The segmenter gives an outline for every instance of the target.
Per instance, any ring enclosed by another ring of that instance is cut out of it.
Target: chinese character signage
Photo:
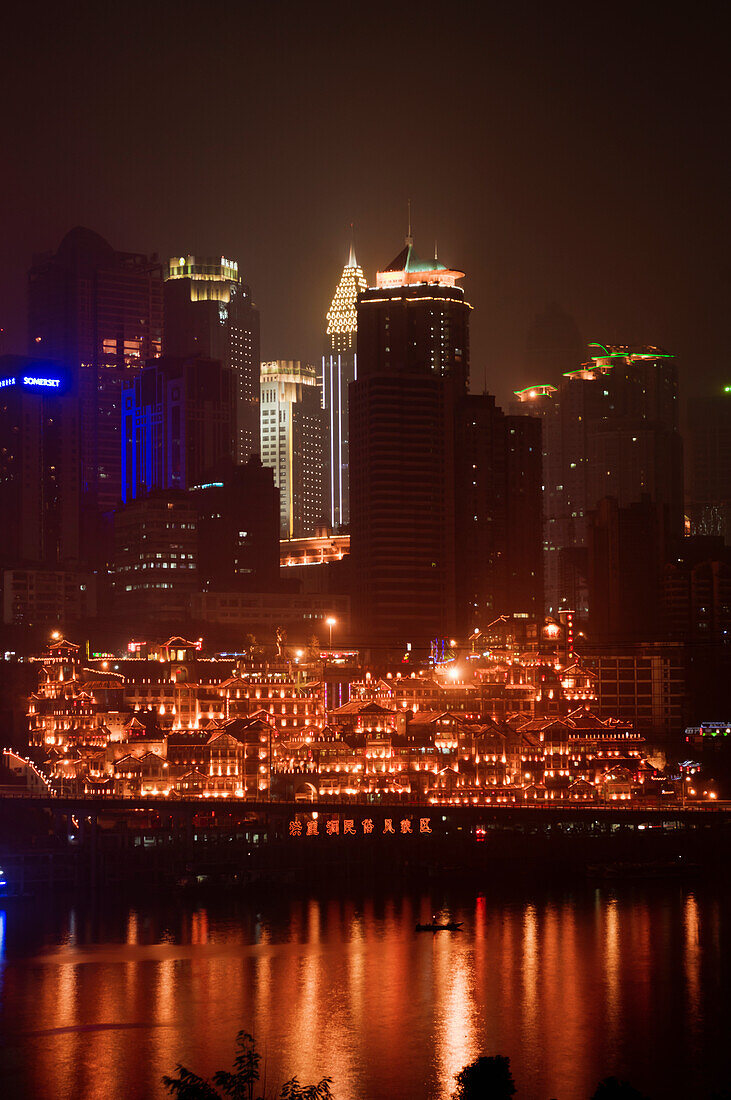
[[[341,821],[339,817],[331,817],[321,822],[317,817],[306,821],[296,819],[289,822],[289,837],[316,836],[366,836],[376,833],[380,835],[398,835],[431,834],[431,819],[427,817],[419,818],[418,823],[410,818],[395,819],[386,817],[382,823],[382,827],[378,827],[372,818],[364,818],[359,822],[346,818]]]

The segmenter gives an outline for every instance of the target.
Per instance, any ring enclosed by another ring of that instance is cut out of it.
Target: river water
[[[703,878],[697,882],[578,883],[570,888],[484,883],[482,889],[444,886],[361,891],[352,885],[333,892],[288,889],[245,898],[180,896],[10,903],[0,913],[0,1096],[11,1097],[132,1099],[165,1096],[159,1079],[179,1061],[205,1075],[231,1065],[236,1031],[242,1027],[256,1035],[270,1088],[296,1073],[306,1083],[330,1074],[337,1100],[448,1100],[456,1071],[482,1053],[509,1055],[520,1099],[588,1100],[601,1077],[613,1073],[629,1079],[652,1098],[704,1098],[731,1081],[730,891]],[[462,933],[415,934],[414,923],[435,913],[464,921]]]

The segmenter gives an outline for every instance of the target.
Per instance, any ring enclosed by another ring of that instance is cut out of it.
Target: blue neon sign
[[[44,389],[61,390],[63,382],[62,377],[56,376],[35,375],[12,376],[0,379],[0,388],[4,388],[14,386],[21,386],[33,389]]]
[[[37,387],[60,388],[61,383],[61,379],[57,377],[27,376],[23,376],[23,385],[33,387]]]

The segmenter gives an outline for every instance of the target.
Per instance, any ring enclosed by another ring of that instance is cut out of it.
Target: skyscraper
[[[16,624],[71,623],[93,612],[95,597],[90,575],[79,573],[80,548],[79,513],[79,442],[78,401],[70,371],[57,363],[36,357],[0,356],[0,515],[5,519],[0,530],[0,582],[3,622]]]
[[[258,310],[252,301],[250,288],[241,281],[237,262],[224,258],[202,258],[190,255],[170,259],[167,269],[164,295],[165,307],[165,354],[186,357],[197,354],[209,359],[216,359],[232,372],[235,413],[233,454],[236,464],[244,464],[250,455],[259,451],[259,399],[260,327]]]
[[[351,460],[351,546],[356,616],[364,637],[425,643],[434,635],[452,632],[456,626],[454,450],[457,401],[465,392],[469,368],[468,319],[470,307],[456,283],[464,274],[435,261],[420,262],[409,235],[404,249],[376,278],[377,286],[362,293],[358,306],[358,377],[350,388]]]
[[[683,518],[682,442],[678,429],[678,379],[674,357],[655,347],[604,346],[592,343],[590,359],[580,369],[567,371],[557,390],[550,386],[529,387],[517,392],[522,410],[540,416],[543,422],[544,554],[546,611],[554,616],[561,608],[571,607],[585,621],[588,613],[587,515],[606,497],[614,498],[621,510],[646,498],[659,508],[663,543],[682,534]]]
[[[356,338],[357,326],[357,296],[368,287],[364,274],[356,259],[352,243],[349,258],[344,268],[327,315],[326,348],[323,358],[322,384],[326,426],[325,466],[327,483],[326,496],[330,526],[334,529],[339,529],[349,524],[349,384],[357,378]]]
[[[505,416],[492,396],[469,394],[469,306],[457,282],[464,274],[435,260],[420,261],[408,235],[405,248],[385,270],[377,273],[377,285],[358,297],[358,378],[351,386],[351,550],[354,607],[360,634],[368,641],[422,645],[433,639],[485,628],[496,614],[513,613],[533,621],[541,615],[540,425]]]
[[[261,457],[263,464],[273,469],[275,483],[280,492],[280,533],[282,538],[298,538],[313,534],[325,522],[323,514],[323,413],[315,368],[289,359],[261,363]]]
[[[534,623],[543,617],[541,458],[541,422],[534,418],[505,415],[491,394],[466,394],[458,405],[458,436],[456,450],[456,563],[457,631],[461,636],[486,627],[497,615],[509,614]]]
[[[143,371],[127,383],[122,396],[123,472],[122,497],[125,503],[153,491],[188,489],[205,481],[213,467],[223,459],[231,459],[233,444],[232,422],[233,418],[231,372],[218,361],[200,357],[178,358],[167,355],[148,362]]]
[[[119,502],[121,491],[121,393],[124,380],[137,374],[146,360],[161,355],[163,320],[162,270],[155,257],[115,251],[102,237],[80,226],[67,233],[56,252],[36,256],[29,274],[29,350],[58,361],[71,372],[71,384],[78,396],[82,519],[82,545],[85,557],[100,562],[108,550],[104,536],[109,527],[102,517],[109,516]]]
[[[0,568],[32,564],[55,568],[79,564],[79,464],[78,405],[69,370],[52,361],[17,356],[0,356],[0,513],[6,520],[0,529]]]
[[[209,481],[191,489],[189,494],[198,511],[199,548],[198,552],[200,587],[203,591],[223,592],[244,590],[275,593],[279,584],[280,543],[279,534],[279,493],[274,484],[273,471],[262,465],[258,454],[252,456],[244,466],[236,466],[226,460],[214,467]]]

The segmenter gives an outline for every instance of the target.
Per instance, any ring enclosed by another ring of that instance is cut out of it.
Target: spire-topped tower
[[[323,358],[323,406],[326,412],[328,446],[324,464],[328,472],[328,489],[330,522],[333,529],[342,529],[349,521],[348,386],[357,377],[356,344],[358,295],[367,289],[365,276],[357,261],[351,223],[351,237],[348,261],[344,267],[327,315],[326,346]]]
[[[328,343],[327,353],[342,353],[355,348],[355,336],[357,329],[357,320],[356,307],[358,294],[365,290],[367,286],[364,274],[356,259],[354,243],[351,235],[349,258],[343,270],[327,315],[327,327],[326,332]]]

